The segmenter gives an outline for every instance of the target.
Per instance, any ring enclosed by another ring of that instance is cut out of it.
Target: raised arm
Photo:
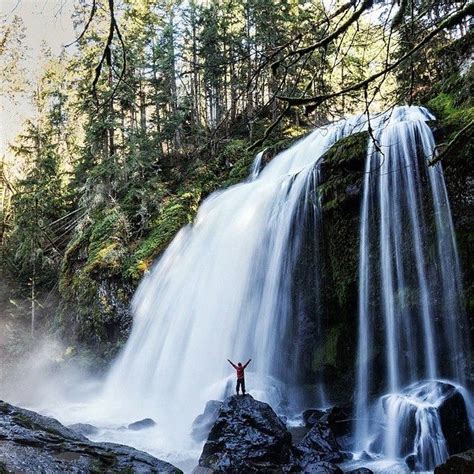
[[[227,360],[236,370],[237,368],[237,366],[232,362],[228,359]]]
[[[243,366],[244,368],[245,369],[251,361],[253,359],[249,359],[247,363]]]

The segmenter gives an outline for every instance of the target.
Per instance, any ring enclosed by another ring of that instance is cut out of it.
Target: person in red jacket
[[[236,369],[237,375],[236,393],[239,394],[239,389],[240,387],[244,396],[246,392],[245,387],[245,380],[244,371],[246,367],[247,367],[251,360],[250,358],[247,363],[244,365],[240,362],[236,365],[228,359],[227,359],[230,364]]]

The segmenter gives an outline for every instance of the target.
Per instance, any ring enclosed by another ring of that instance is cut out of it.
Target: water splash
[[[467,422],[469,418],[468,409],[465,398],[466,394],[460,386],[456,386],[446,381],[430,381],[426,382],[417,382],[398,393],[389,394],[381,397],[376,409],[377,417],[385,423],[377,432],[370,446],[372,451],[382,453],[385,458],[389,460],[407,459],[410,467],[416,471],[431,470],[445,461],[449,454],[449,447],[445,435],[445,430],[449,433],[452,429],[444,418],[448,412],[452,418],[456,418],[456,438],[461,431],[466,437],[464,445],[469,447],[470,426],[466,425],[462,429],[462,424]]]

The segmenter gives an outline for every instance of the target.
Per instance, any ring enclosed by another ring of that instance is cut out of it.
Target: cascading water
[[[433,118],[424,108],[402,107],[377,119],[373,124],[375,140],[369,141],[361,216],[359,288],[359,342],[357,366],[356,413],[355,437],[357,450],[372,449],[394,460],[414,452],[416,468],[430,469],[446,459],[448,453],[436,411],[442,397],[437,392],[438,384],[426,383],[420,393],[419,386],[402,389],[417,381],[446,378],[462,384],[466,366],[467,346],[462,334],[462,289],[459,264],[450,210],[441,165],[428,166],[428,161],[435,156],[435,142],[427,121]],[[371,405],[370,394],[384,389],[388,391],[381,404],[383,416],[377,415]],[[406,438],[407,425],[411,415],[416,417],[416,434],[408,451],[401,440]],[[372,417],[384,425],[375,431]],[[370,444],[375,435],[377,443]],[[377,351],[384,357],[378,358]]]
[[[220,398],[233,392],[233,371],[225,359],[242,360],[252,357],[252,362],[248,369],[248,384],[259,399],[269,401],[276,409],[284,403],[290,403],[287,386],[295,382],[295,337],[301,330],[292,315],[304,312],[304,299],[298,298],[299,291],[295,286],[293,277],[303,243],[304,227],[309,225],[314,242],[320,217],[319,202],[315,193],[318,177],[317,161],[328,148],[338,140],[360,128],[363,118],[356,117],[315,131],[279,155],[251,180],[210,196],[201,206],[194,224],[183,228],[141,284],[133,300],[134,324],[127,345],[110,372],[103,395],[104,409],[108,412],[115,409],[124,420],[153,415],[169,436],[179,438],[188,433],[192,422],[209,399]],[[254,169],[260,169],[260,155]],[[324,401],[322,392],[319,404]]]
[[[263,162],[262,164],[263,156],[266,150],[261,150],[256,156],[252,165],[250,175],[250,179],[253,180],[257,178],[261,171],[263,167]]]
[[[317,191],[321,157],[339,138],[368,129],[365,114],[318,129],[262,167],[262,152],[256,158],[248,181],[213,194],[202,203],[194,223],[182,229],[140,285],[133,299],[134,322],[129,341],[112,367],[99,399],[67,417],[69,424],[84,420],[103,427],[97,439],[125,442],[165,458],[192,451],[194,460],[200,455],[189,436],[192,422],[210,399],[220,399],[233,392],[234,374],[226,359],[240,360],[253,359],[246,376],[252,395],[271,404],[278,411],[290,415],[304,407],[327,404],[323,380],[314,380],[312,400],[300,399],[300,361],[324,340],[321,267],[321,239],[322,213]],[[451,449],[443,426],[447,404],[454,403],[456,416],[473,419],[474,412],[468,392],[462,387],[467,355],[462,333],[462,285],[452,221],[441,165],[427,167],[427,162],[434,154],[434,139],[426,122],[433,118],[424,108],[400,107],[369,119],[375,140],[369,139],[361,216],[359,278],[359,342],[356,368],[355,417],[354,435],[358,451],[366,450],[380,459],[408,459],[413,469],[430,469],[445,459]],[[122,424],[149,416],[157,420],[157,431],[139,439],[129,433],[123,438]],[[385,393],[377,402],[373,403],[373,394]]]

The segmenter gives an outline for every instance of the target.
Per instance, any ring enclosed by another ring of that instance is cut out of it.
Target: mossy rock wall
[[[364,173],[368,134],[364,132],[343,139],[330,149],[323,158],[321,182],[319,190],[321,196],[323,237],[322,241],[324,258],[322,271],[323,301],[324,314],[323,329],[326,338],[323,344],[315,348],[312,360],[314,369],[323,367],[323,379],[333,401],[342,403],[350,398],[354,384],[354,364],[356,351],[358,319],[357,308],[357,283],[359,248],[359,221],[362,184]]]
[[[90,354],[93,359],[100,364],[108,361],[114,356],[127,339],[131,326],[130,302],[139,281],[183,226],[192,223],[201,202],[216,189],[228,187],[241,181],[248,176],[254,153],[247,151],[248,142],[241,140],[232,140],[223,146],[220,153],[209,159],[195,161],[185,169],[171,169],[168,173],[168,183],[163,183],[153,179],[146,183],[140,183],[140,193],[147,193],[154,198],[153,211],[144,231],[137,236],[133,230],[133,221],[136,210],[133,200],[138,191],[132,189],[123,198],[103,203],[86,213],[67,247],[60,274],[59,287],[61,302],[54,318],[54,329],[74,347]]]
[[[319,188],[323,212],[322,222],[323,232],[322,242],[324,259],[322,264],[323,312],[313,314],[314,320],[323,317],[321,332],[325,335],[322,342],[314,334],[314,348],[310,359],[312,366],[305,368],[308,382],[323,378],[334,403],[350,400],[355,384],[355,363],[357,359],[358,307],[358,275],[361,193],[368,134],[360,133],[342,140],[330,149],[323,158],[321,169],[321,183]],[[474,291],[474,275],[472,263],[474,237],[473,215],[474,217],[472,159],[473,153],[472,128],[468,125],[472,122],[473,114],[470,102],[457,102],[454,95],[443,92],[429,101],[427,105],[437,115],[437,121],[431,123],[438,144],[448,192],[463,272],[466,298],[465,307],[470,330],[470,346],[474,348]],[[383,373],[384,369],[382,327],[374,329],[379,342],[374,343],[372,354],[375,373]],[[404,304],[412,304],[414,293],[403,294]],[[457,146],[449,148],[446,154],[442,152],[454,138]],[[376,379],[374,395],[384,389]],[[411,286],[407,291],[416,293],[417,289]],[[435,245],[430,240],[427,245]]]

